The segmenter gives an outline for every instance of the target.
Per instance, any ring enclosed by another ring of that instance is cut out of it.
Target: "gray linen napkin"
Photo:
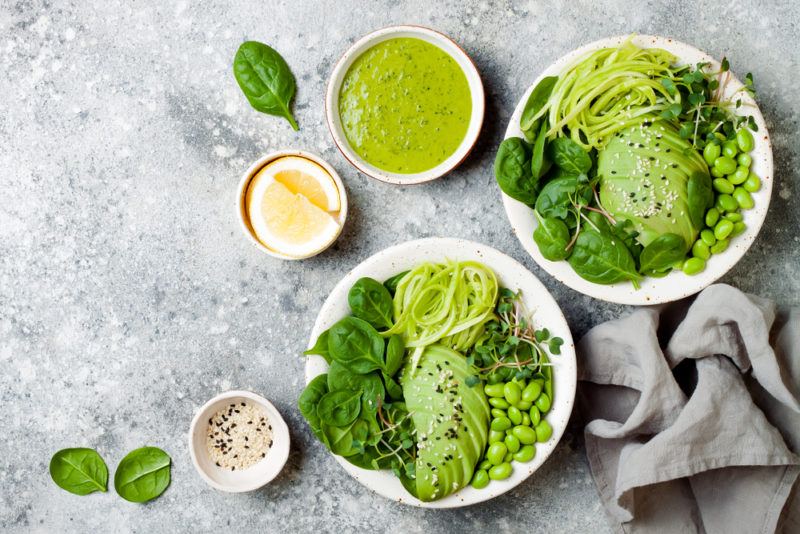
[[[687,308],[687,303],[639,309],[627,317],[596,326],[578,344],[581,413],[589,421],[585,428],[586,447],[592,473],[608,516],[619,532],[744,533],[800,532],[800,493],[796,484],[800,470],[800,397],[800,311],[777,312],[773,302],[743,293],[728,285],[714,285],[701,292]]]

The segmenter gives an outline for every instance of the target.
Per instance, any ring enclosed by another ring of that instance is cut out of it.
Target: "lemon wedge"
[[[334,214],[341,209],[341,201],[337,184],[326,170],[310,160],[301,157],[288,156],[277,159],[263,168],[250,181],[245,200],[250,224],[257,239],[267,247],[279,253],[293,257],[307,257],[323,250],[338,236],[341,226]]]

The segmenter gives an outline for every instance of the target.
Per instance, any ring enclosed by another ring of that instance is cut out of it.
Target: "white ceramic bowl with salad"
[[[696,274],[688,275],[677,269],[662,269],[661,277],[645,276],[638,280],[638,290],[628,279],[607,285],[590,281],[577,274],[568,261],[551,261],[546,259],[533,237],[534,232],[540,225],[532,207],[503,193],[503,200],[506,212],[515,233],[523,246],[538,264],[553,277],[575,290],[598,299],[630,305],[649,305],[673,301],[696,293],[720,278],[737,263],[753,243],[765,219],[770,200],[773,178],[773,166],[771,145],[765,122],[751,94],[744,90],[744,85],[729,72],[719,75],[719,100],[741,100],[741,107],[734,108],[734,114],[751,116],[757,130],[752,132],[753,146],[749,153],[750,168],[760,180],[760,189],[757,183],[749,190],[753,208],[737,210],[741,215],[730,215],[731,219],[743,217],[739,235],[720,241],[720,250],[693,267],[706,266]],[[703,62],[708,64],[707,70],[713,72],[722,70],[720,62],[692,46],[665,37],[639,35],[635,36],[619,36],[597,41],[577,49],[561,58],[542,72],[522,97],[511,118],[505,138],[524,137],[521,120],[532,92],[545,77],[559,76],[578,61],[595,51],[607,48],[619,47],[629,40],[642,49],[661,48],[676,57],[678,65],[694,65]],[[635,198],[635,190],[616,191]],[[709,233],[708,238],[713,252],[714,239]],[[688,258],[692,257],[692,245],[688,244]],[[637,147],[635,138],[630,146]],[[736,58],[731,58],[731,64],[736,64]],[[721,191],[714,191],[715,199]],[[658,142],[653,150],[659,151]],[[719,177],[712,173],[710,178]]]
[[[438,178],[452,171],[467,157],[476,143],[483,122],[485,107],[484,89],[478,70],[465,51],[446,35],[425,27],[410,25],[382,28],[361,38],[347,50],[335,66],[329,81],[325,99],[326,117],[334,142],[347,160],[361,172],[380,181],[398,185],[418,184]],[[420,151],[431,151],[418,166],[412,166],[411,158],[422,157]],[[364,130],[352,130],[348,139],[349,123],[359,121]],[[372,145],[356,146],[350,141],[357,138]],[[347,102],[348,118],[344,120],[342,116],[343,102]],[[350,86],[356,94],[348,96],[346,88]],[[370,117],[383,122],[370,124]],[[409,112],[405,114],[400,106],[408,106]],[[407,61],[397,61],[397,57],[408,57]],[[410,152],[398,152],[411,145]],[[413,134],[397,134],[413,130]],[[391,106],[396,112],[386,112]],[[368,68],[364,68],[364,61],[369,62]]]
[[[478,396],[483,397],[484,383],[476,381],[469,385],[469,378],[458,382],[463,376],[458,373],[468,368],[470,373],[476,369],[463,355],[471,352],[457,353],[440,348],[436,350],[451,355],[443,359],[426,361],[426,355],[435,350],[429,346],[424,349],[417,370],[408,378],[414,357],[414,350],[406,347],[403,370],[397,374],[397,382],[401,384],[405,398],[405,406],[411,413],[415,424],[414,410],[446,411],[440,408],[432,408],[444,397],[451,395],[455,399],[458,393],[458,404],[453,412],[431,421],[427,429],[417,427],[403,446],[415,454],[416,476],[422,478],[425,467],[424,455],[436,463],[441,459],[440,474],[454,466],[448,473],[456,473],[458,490],[439,498],[435,489],[431,499],[424,501],[411,495],[397,476],[389,469],[376,470],[360,468],[338,454],[334,456],[347,472],[368,488],[392,500],[416,506],[435,508],[451,508],[469,505],[488,500],[509,491],[529,477],[543,464],[555,448],[567,425],[573,407],[576,388],[576,364],[574,347],[569,328],[559,307],[542,283],[521,264],[504,254],[490,247],[477,243],[459,239],[443,238],[429,238],[403,243],[386,249],[370,257],[347,274],[335,287],[321,309],[311,333],[308,353],[314,353],[319,347],[319,337],[324,333],[332,338],[338,334],[331,334],[335,327],[350,316],[358,305],[353,299],[351,292],[364,276],[379,281],[386,281],[387,287],[396,287],[393,299],[397,302],[407,300],[417,302],[416,297],[410,297],[411,286],[419,282],[418,290],[425,284],[418,281],[425,277],[416,274],[423,264],[436,265],[447,263],[451,265],[461,265],[462,274],[474,267],[468,276],[476,280],[481,269],[488,269],[496,275],[495,287],[509,288],[521,295],[518,305],[520,310],[524,308],[532,326],[538,329],[545,328],[549,331],[541,335],[550,339],[559,338],[563,343],[560,349],[550,353],[549,360],[552,364],[549,371],[552,382],[544,389],[535,383],[538,375],[534,375],[529,379],[530,389],[548,390],[553,401],[541,398],[546,395],[542,392],[537,400],[547,400],[548,406],[543,406],[540,425],[553,428],[542,439],[535,443],[535,456],[524,463],[512,461],[513,469],[510,474],[502,473],[506,478],[499,480],[494,479],[479,489],[470,484],[474,466],[476,470],[484,459],[484,450],[488,428],[475,427],[478,412],[484,412],[488,416],[489,407],[486,400],[479,400]],[[322,356],[312,355],[307,358],[305,374],[307,384],[311,384],[302,394],[299,402],[301,411],[308,418],[309,407],[304,406],[304,396],[318,384],[323,388],[319,395],[329,393],[330,375],[333,370]],[[477,460],[472,455],[471,460],[475,465],[467,465],[465,448],[444,448],[451,453],[443,459],[429,444],[447,443],[449,429],[445,432],[443,441],[438,428],[451,423],[439,423],[446,420],[459,422],[463,427],[455,427],[464,434],[456,434],[461,439],[475,441],[479,454]],[[449,383],[442,392],[438,382],[426,389],[424,380],[439,380],[434,376],[443,374],[456,378],[456,384]],[[314,425],[319,425],[319,415],[322,403],[318,396],[310,410],[318,422],[310,425],[319,438],[319,429],[315,430]],[[498,399],[488,396],[492,409],[503,406],[504,401]],[[535,402],[530,410],[532,416],[538,419],[540,402]],[[496,300],[489,304],[488,314],[496,318],[495,311],[502,308],[494,308]],[[388,362],[390,358],[392,338],[386,338],[389,340],[384,358]],[[477,404],[466,402],[469,395],[485,406],[471,410]],[[325,434],[325,440],[339,439],[340,433]],[[387,387],[385,405],[392,406]],[[529,410],[530,402],[524,405],[520,399],[518,406]],[[437,307],[438,297],[433,297],[432,306]],[[366,415],[367,405],[363,404],[361,413]],[[531,424],[526,412],[524,424]],[[481,419],[484,425],[489,426],[489,419]],[[451,480],[447,474],[441,474],[442,479]],[[333,365],[340,362],[333,354]],[[502,396],[505,387],[502,381],[500,387]],[[340,412],[332,414],[336,417],[345,415]],[[509,418],[514,408],[508,407]],[[522,333],[518,336],[523,339],[526,334]],[[456,387],[451,392],[446,387]],[[415,408],[415,402],[423,407]],[[325,346],[330,347],[330,338]],[[386,418],[391,413],[386,409]],[[467,478],[461,477],[462,470]],[[426,448],[429,452],[419,452]],[[518,441],[513,448],[520,446]],[[424,378],[428,375],[435,378]],[[434,470],[434,486],[436,475]],[[382,389],[378,380],[378,387]]]

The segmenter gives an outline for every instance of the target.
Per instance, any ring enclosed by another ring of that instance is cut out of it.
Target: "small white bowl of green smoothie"
[[[431,29],[415,26],[396,26],[375,31],[358,40],[342,57],[333,70],[326,93],[326,117],[334,141],[346,159],[364,174],[385,182],[399,185],[418,184],[438,178],[452,171],[466,158],[477,140],[482,125],[485,108],[484,90],[478,70],[467,54],[450,38]]]

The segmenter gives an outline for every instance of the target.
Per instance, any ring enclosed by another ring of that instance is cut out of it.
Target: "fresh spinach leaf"
[[[67,448],[56,452],[51,459],[49,469],[51,477],[58,486],[67,491],[79,495],[86,495],[98,491],[107,492],[108,470],[106,464],[100,455],[92,449],[86,448]]]
[[[313,347],[303,352],[304,355],[318,355],[323,357],[327,363],[331,364],[331,357],[329,351],[329,330],[326,330],[318,337]]]
[[[272,48],[265,44],[253,41],[247,41],[240,46],[234,58],[233,67],[236,80],[252,107],[261,112],[272,115],[283,117],[288,121],[294,130],[298,130],[297,124],[289,108],[290,103],[296,91],[295,80],[287,64],[281,55]]]
[[[549,142],[547,146],[547,154],[550,160],[554,162],[557,166],[574,175],[579,175],[588,173],[592,166],[592,161],[589,153],[571,139],[564,137],[559,137]]]
[[[322,431],[325,437],[326,444],[333,453],[344,457],[348,457],[358,453],[359,449],[354,446],[353,442],[354,438],[352,432],[355,421],[346,427],[338,427],[323,423],[322,426]]]
[[[551,217],[544,218],[535,210],[535,214],[538,220],[538,225],[533,234],[533,238],[543,256],[550,261],[558,261],[566,259],[570,255],[570,251],[567,247],[571,238],[569,230],[566,225],[562,220]]]
[[[704,227],[704,221],[706,210],[714,204],[714,195],[710,176],[702,172],[693,172],[689,177],[687,183],[687,203],[688,213],[692,224],[698,231]]]
[[[114,483],[117,493],[123,498],[131,502],[142,503],[156,498],[162,494],[170,484],[171,459],[167,453],[157,447],[143,447],[130,452],[121,460],[115,472]]]
[[[687,245],[683,237],[677,234],[671,233],[667,233],[659,236],[647,245],[643,250],[640,257],[640,271],[646,274],[659,273],[669,268],[676,262],[684,258],[687,251]]]
[[[385,373],[382,374],[385,384],[386,391],[389,397],[394,401],[398,401],[403,399],[403,392],[402,388],[394,378],[390,376]]]
[[[546,122],[543,122],[534,144],[531,159],[531,171],[532,177],[538,188],[538,182],[542,176],[546,174],[550,167],[550,161],[545,157],[546,135],[547,126]]]
[[[365,374],[383,367],[384,341],[378,333],[370,324],[363,320],[355,317],[345,317],[330,328],[329,351],[332,359],[339,362],[353,372],[359,374]]]
[[[403,364],[405,352],[405,345],[401,336],[397,335],[392,335],[387,342],[385,357],[384,372],[390,376],[394,376]]]
[[[591,229],[583,229],[578,236],[568,261],[578,275],[591,282],[601,284],[611,284],[625,280],[633,281],[634,287],[638,287],[638,281],[643,277],[637,272],[634,260],[629,250],[620,240],[605,232],[598,232]]]
[[[365,277],[358,280],[351,288],[348,294],[348,302],[353,313],[357,317],[368,322],[374,327],[379,329],[383,328],[387,329],[392,326],[392,312],[393,304],[392,297],[385,286],[372,278]]]
[[[321,427],[321,421],[317,413],[317,409],[320,399],[329,392],[328,383],[328,374],[321,374],[314,378],[306,387],[301,394],[298,400],[298,406],[302,414],[308,422],[313,433],[325,444],[325,439]],[[335,361],[332,366],[337,363]]]
[[[337,391],[330,391],[321,398],[317,407],[317,414],[323,424],[339,427],[344,427],[350,424],[360,415],[362,390],[339,390]]]
[[[570,213],[573,205],[573,201],[578,201],[584,204],[588,204],[591,199],[591,189],[582,185],[577,176],[567,176],[549,181],[542,189],[536,201],[536,210],[541,216],[562,219],[566,219]]]
[[[529,96],[522,114],[520,121],[520,128],[524,131],[532,130],[535,125],[535,117],[547,102],[552,92],[554,86],[558,79],[555,75],[542,78]]]
[[[355,374],[338,362],[333,362],[329,367],[327,377],[328,391],[347,390],[361,391],[363,395],[364,406],[373,414],[376,412],[379,402],[383,400],[385,393],[384,387],[380,377],[380,373],[375,371],[367,374]]]
[[[522,138],[512,137],[502,141],[497,153],[494,164],[495,178],[502,191],[510,197],[531,206],[535,203],[538,190],[536,182],[532,179],[531,170],[531,148]]]
[[[397,287],[402,279],[409,271],[404,271],[393,276],[386,280],[383,284],[393,297],[394,293],[395,294]]]

